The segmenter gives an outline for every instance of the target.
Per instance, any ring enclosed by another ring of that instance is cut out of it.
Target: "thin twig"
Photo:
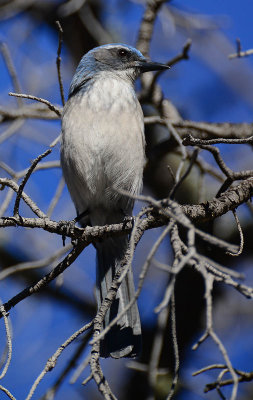
[[[214,331],[213,327],[212,310],[212,296],[213,282],[214,278],[205,269],[202,263],[200,270],[204,280],[206,287],[205,295],[206,303],[206,329],[203,335],[193,347],[195,351],[199,345],[204,342],[209,335],[211,337],[218,347],[223,357],[227,367],[232,377],[233,382],[233,386],[230,400],[235,400],[237,395],[238,387],[238,378],[230,360],[227,352],[223,344],[217,335]]]
[[[146,4],[146,8],[142,19],[139,31],[138,36],[136,47],[140,50],[145,57],[148,56],[149,52],[150,45],[151,39],[153,32],[154,24],[159,10],[165,1],[166,0],[148,0]]]
[[[56,189],[56,190],[55,194],[52,199],[49,206],[47,213],[47,217],[50,218],[51,218],[53,211],[57,204],[61,196],[65,185],[65,181],[63,177],[62,176]]]
[[[12,194],[14,192],[18,193],[20,188],[16,182],[10,179],[6,178],[0,178],[0,184],[2,188],[2,189],[6,186],[10,188],[11,189],[11,193],[9,191],[6,197],[7,202],[6,206],[8,206],[9,202],[11,201],[12,197],[9,193]],[[22,191],[20,194],[20,196],[33,212],[40,218],[46,218],[46,214],[43,213],[39,208],[26,193]],[[1,211],[1,213],[4,212],[3,208],[4,204],[2,204]],[[15,218],[19,219],[18,215],[16,218],[15,216],[13,222],[15,226],[14,220],[15,222]]]
[[[232,210],[232,212],[234,216],[237,226],[240,237],[240,245],[238,251],[234,253],[229,251],[227,251],[227,255],[228,254],[232,256],[240,256],[238,255],[242,254],[244,245],[244,238],[243,231],[241,226],[240,221],[235,210]]]
[[[2,379],[6,374],[10,364],[12,355],[12,344],[10,326],[9,328],[8,314],[5,309],[4,305],[3,305],[1,306],[0,307],[0,311],[4,319],[5,328],[6,332],[6,338],[8,350],[8,353],[7,360],[2,372],[1,371],[0,379]]]
[[[192,40],[191,39],[187,39],[187,40],[183,47],[181,52],[166,63],[166,65],[167,65],[171,67],[183,60],[188,60],[189,58],[189,52],[192,44]],[[162,71],[157,71],[153,76],[153,80],[151,84],[152,87],[156,82],[159,76],[161,75]]]
[[[148,367],[148,381],[151,392],[147,399],[148,400],[155,400],[155,394],[156,382],[159,369],[159,363],[161,355],[163,345],[164,335],[169,315],[169,307],[162,310],[158,315],[157,324],[153,341],[149,362]]]
[[[21,128],[25,121],[24,119],[19,118],[15,120],[10,124],[10,125],[5,131],[1,133],[0,138],[0,144],[1,144],[6,140],[8,139],[15,134]]]
[[[229,59],[233,59],[238,58],[245,57],[249,56],[253,54],[253,49],[245,50],[247,51],[242,51],[242,49],[241,42],[239,38],[237,38],[236,41],[237,52],[229,55],[228,57]]]
[[[68,346],[82,334],[93,326],[93,321],[91,321],[78,330],[67,339],[48,360],[44,368],[40,374],[35,380],[25,400],[30,400],[32,397],[37,387],[47,373],[52,370],[55,366],[58,359],[67,346]]]
[[[179,359],[179,351],[177,339],[176,322],[176,311],[175,298],[175,294],[174,291],[171,297],[171,314],[170,312],[171,320],[171,327],[172,341],[174,353],[174,375],[171,386],[170,390],[166,399],[167,400],[171,400],[175,392],[179,377],[180,360]]]
[[[80,254],[83,250],[87,244],[84,244],[84,242],[79,242],[73,249],[64,259],[64,260],[57,265],[51,272],[47,274],[33,285],[29,286],[20,292],[9,300],[3,305],[7,313],[11,308],[12,308],[22,301],[28,297],[41,290],[59,275],[67,268],[71,265]],[[2,318],[3,314],[0,314],[0,318]]]
[[[199,153],[199,149],[195,149],[191,157],[190,162],[186,170],[179,180],[176,182],[170,192],[170,198],[173,199],[175,195],[175,193],[178,189],[179,187],[187,177],[190,173],[195,163]]]
[[[73,368],[75,368],[77,361],[87,345],[89,339],[91,334],[91,330],[89,333],[89,330],[83,338],[82,336],[80,343],[74,353],[70,360],[67,364],[63,371],[60,374],[60,375],[56,381],[47,391],[44,396],[41,397],[40,400],[52,400],[56,394],[61,385],[68,374]]]
[[[253,136],[252,136],[245,138],[235,138],[231,139],[227,138],[207,139],[208,140],[196,138],[193,137],[189,134],[184,138],[182,143],[185,145],[191,144],[192,145],[199,145],[203,146],[208,145],[219,144],[223,143],[224,144],[253,144]]]
[[[61,52],[63,40],[63,30],[61,25],[59,21],[56,21],[57,29],[58,27],[59,37],[58,46],[56,62],[57,68],[58,79],[60,90],[62,104],[64,107],[65,103],[64,92],[62,79],[61,72]]]
[[[9,92],[9,95],[12,96],[20,98],[25,98],[29,99],[34,100],[47,105],[49,109],[57,114],[58,117],[61,117],[61,112],[58,107],[55,106],[47,100],[32,95]]]
[[[11,400],[16,400],[16,399],[7,388],[6,388],[1,385],[0,386],[0,390],[4,392]]]
[[[18,93],[21,93],[21,86],[18,79],[17,73],[14,66],[9,50],[6,44],[7,43],[0,42],[0,48],[9,73],[11,78],[14,90]],[[20,108],[22,106],[23,102],[22,98],[17,98],[17,102]]]
[[[36,167],[39,162],[45,157],[53,151],[50,149],[49,149],[44,152],[44,153],[40,155],[32,162],[31,166],[28,171],[19,187],[17,194],[16,199],[14,206],[13,216],[16,217],[20,216],[19,215],[19,206],[22,195],[23,190],[27,182],[33,171]]]
[[[51,255],[40,260],[26,262],[20,263],[17,264],[0,271],[0,280],[2,280],[11,275],[24,271],[32,269],[42,268],[49,265],[53,263],[62,256],[69,251],[73,247],[72,244],[69,244],[62,248],[61,248]]]

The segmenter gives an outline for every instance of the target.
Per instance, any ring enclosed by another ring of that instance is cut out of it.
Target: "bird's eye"
[[[118,56],[121,57],[126,57],[129,53],[127,50],[123,49],[119,49],[118,52]]]

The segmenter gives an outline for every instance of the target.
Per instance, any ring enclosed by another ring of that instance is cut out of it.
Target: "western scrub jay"
[[[81,226],[121,223],[126,215],[131,215],[134,201],[116,190],[123,190],[133,195],[139,194],[142,187],[142,179],[145,160],[145,147],[143,113],[134,90],[134,81],[142,72],[166,69],[166,65],[149,61],[135,48],[121,44],[107,44],[93,49],[83,56],[71,83],[68,100],[64,108],[62,119],[61,163],[66,182],[77,211],[77,215],[81,215]],[[136,302],[107,334],[101,344],[101,357],[135,357],[140,352],[141,342],[141,325]],[[97,254],[97,268],[96,287],[98,308],[104,299],[115,275],[115,271],[125,255],[128,243],[127,235],[108,238],[95,243]],[[108,324],[129,302],[135,291],[131,268],[118,290],[116,297],[105,317],[104,326]]]

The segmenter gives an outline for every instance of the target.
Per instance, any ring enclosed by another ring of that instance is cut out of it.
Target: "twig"
[[[50,218],[51,218],[53,211],[57,204],[61,195],[65,185],[65,181],[63,177],[62,176],[56,189],[56,190],[55,194],[52,199],[49,206],[47,213],[47,217]]]
[[[92,227],[87,226],[84,230],[75,226],[70,230],[66,224],[59,223],[45,218],[30,218],[22,217],[22,224],[18,218],[10,217],[4,217],[0,219],[0,227],[16,226],[20,226],[32,228],[39,228],[49,232],[58,234],[62,236],[63,234],[67,237],[75,239],[81,239],[88,243],[113,235],[118,235],[124,233],[130,233],[133,226],[132,222]],[[212,220],[236,208],[250,199],[253,191],[253,179],[247,179],[236,186],[230,189],[219,198],[196,205],[189,205],[177,206],[182,214],[185,214],[190,220],[195,222]],[[168,219],[175,218],[175,214],[170,211],[153,215],[151,212],[153,207],[145,210],[148,214],[147,218],[142,218],[140,225],[141,232],[142,231],[162,226],[168,223]],[[220,241],[217,238],[215,242],[211,235],[201,233],[206,241],[206,238],[216,245]],[[155,208],[161,209],[163,202],[154,202]],[[223,248],[228,248],[229,245],[222,241],[220,243]],[[181,221],[185,226],[189,228],[189,222]],[[146,201],[147,199],[144,195],[143,199]],[[197,235],[201,231],[197,231]]]
[[[244,245],[244,237],[242,229],[240,222],[240,221],[235,210],[232,210],[232,212],[234,216],[236,222],[240,237],[240,245],[238,251],[234,253],[229,251],[226,253],[232,256],[238,256],[242,253]]]
[[[196,254],[195,257],[198,262],[203,262],[208,270],[209,266],[210,267],[212,268],[212,272],[213,274],[215,269],[216,273],[218,271],[222,273],[224,277],[226,276],[233,277],[237,279],[244,279],[244,275],[238,272],[223,266],[207,257],[200,254]]]
[[[170,194],[170,198],[174,199],[175,193],[179,187],[187,177],[190,173],[197,159],[199,153],[199,149],[195,149],[191,157],[190,162],[186,170],[179,180],[176,182],[171,190]]]
[[[2,372],[1,371],[0,379],[2,379],[6,374],[10,364],[12,355],[12,344],[10,326],[9,328],[8,314],[5,309],[4,305],[3,305],[1,306],[0,307],[0,311],[4,319],[5,328],[6,332],[6,338],[8,350],[8,355],[7,360]]]
[[[148,367],[148,381],[151,392],[147,399],[148,400],[155,400],[155,393],[156,383],[160,358],[163,345],[164,335],[169,315],[169,307],[162,310],[159,314],[157,320],[157,324],[153,341],[149,362]]]
[[[171,329],[172,339],[174,354],[174,375],[171,386],[170,390],[166,399],[167,400],[171,400],[175,392],[176,387],[178,382],[179,376],[180,361],[179,360],[179,351],[177,339],[176,324],[176,314],[175,297],[175,293],[173,292],[171,299]]]
[[[21,86],[18,79],[17,73],[13,64],[9,50],[6,44],[7,43],[0,42],[0,48],[9,73],[11,78],[14,90],[18,93],[21,93]],[[17,98],[17,102],[19,106],[22,106],[23,103],[22,98]]]
[[[177,225],[174,222],[171,234],[171,242],[174,253],[174,260],[173,265],[170,272],[172,275],[171,279],[165,291],[163,299],[159,305],[155,309],[156,313],[160,312],[169,304],[171,297],[173,293],[177,275],[184,267],[186,265],[190,262],[195,255],[196,251],[193,243],[190,244],[191,240],[190,238],[194,232],[191,227],[188,232],[188,243],[187,252],[184,256],[182,253],[182,250],[180,242],[179,234]]]
[[[173,198],[173,194],[175,193],[176,189],[179,184],[180,180],[180,176],[184,165],[187,158],[187,153],[185,148],[182,144],[182,141],[176,130],[168,120],[166,120],[166,122],[168,129],[171,133],[174,138],[178,144],[180,149],[181,155],[182,157],[176,172],[175,180],[175,184],[174,184],[172,189],[170,193],[170,197]]]
[[[238,53],[234,53],[229,55],[228,58],[231,59],[237,58],[240,57],[245,57],[249,56],[253,54],[253,49],[248,49],[250,50],[243,51],[242,50],[238,56]]]
[[[240,38],[236,38],[236,42],[237,50],[238,57],[240,57],[240,55],[242,48]]]
[[[78,14],[80,20],[84,27],[89,33],[93,39],[98,45],[102,45],[113,42],[113,38],[110,33],[110,31],[106,30],[104,26],[100,21],[100,20],[95,13],[94,14],[93,8],[90,3],[86,1],[83,7],[79,9]]]
[[[78,367],[75,371],[70,380],[70,383],[73,384],[74,384],[81,374],[85,369],[88,365],[89,365],[91,356],[90,353],[89,353]]]
[[[182,49],[181,53],[174,57],[165,64],[171,67],[179,62],[183,60],[188,60],[189,58],[189,52],[192,44],[192,40],[188,38]],[[152,80],[151,86],[153,86],[156,82],[159,76],[161,75],[162,71],[157,71],[153,76],[153,82]]]
[[[66,3],[62,3],[58,8],[58,14],[62,16],[63,17],[67,17],[79,11],[82,6],[83,8],[83,6],[86,1],[87,0],[77,0],[79,1],[73,0],[71,0]]]
[[[89,382],[92,380],[93,376],[91,373],[88,377],[83,380],[82,385],[84,386]]]
[[[190,145],[188,144],[195,145],[199,145],[203,146],[207,145],[224,143],[225,144],[253,144],[253,136],[252,136],[245,138],[235,138],[231,139],[227,138],[213,139],[209,139],[205,140],[205,139],[194,138],[189,134],[183,139],[182,143],[185,145]]]
[[[204,391],[206,393],[212,390],[217,388],[218,384],[221,387],[227,386],[232,384],[234,383],[233,379],[226,379],[228,380],[221,381],[217,381],[206,385]],[[240,371],[240,372],[242,375],[238,377],[238,382],[249,382],[253,380],[253,372],[249,373],[244,372]],[[236,372],[238,371],[236,370],[235,370]]]
[[[213,364],[202,368],[199,370],[194,372],[192,375],[195,376],[210,370],[217,369],[222,369],[226,372],[229,370],[225,364]],[[221,387],[233,384],[233,380],[231,379],[226,379],[228,380],[220,381],[216,381],[212,383],[206,385],[205,390],[203,391],[207,392],[214,389],[219,385]],[[238,376],[238,381],[241,382],[248,382],[253,380],[253,372],[247,372],[241,371],[235,368],[236,369],[234,369]]]
[[[6,140],[10,138],[12,136],[21,128],[24,123],[24,119],[22,119],[21,118],[13,121],[10,125],[5,131],[1,133],[0,138],[0,144],[1,144]]]
[[[44,396],[42,396],[40,400],[52,400],[53,396],[55,396],[60,386],[64,381],[65,378],[69,372],[70,371],[75,367],[78,360],[83,351],[87,345],[88,341],[90,337],[91,331],[90,331],[81,339],[81,343],[78,346],[76,350],[64,369],[56,381],[47,391]]]
[[[25,98],[37,101],[47,105],[49,109],[57,114],[58,117],[61,117],[61,111],[55,106],[47,100],[32,95],[22,94],[17,93],[9,92],[9,95],[12,96],[20,98]]]
[[[70,344],[75,340],[82,334],[87,330],[91,328],[93,324],[93,321],[91,321],[78,330],[67,339],[57,350],[53,355],[54,356],[50,357],[41,373],[40,374],[36,379],[33,384],[25,400],[30,400],[32,397],[37,387],[46,374],[48,372],[52,370],[55,366],[58,359],[67,346]]]
[[[20,263],[0,271],[0,280],[2,280],[11,275],[15,273],[19,273],[26,270],[33,269],[41,268],[47,266],[52,263],[54,262],[67,252],[73,247],[72,244],[69,244],[62,248],[61,248],[51,255],[50,256],[37,261],[32,261]]]
[[[186,205],[182,206],[183,212],[187,215],[189,219],[196,221],[196,222],[201,220],[203,221],[212,220],[220,216],[225,214],[227,211],[232,210],[237,208],[236,204],[240,203],[241,205],[247,201],[245,197],[249,199],[251,198],[253,190],[253,179],[250,178],[224,192],[218,198],[211,201],[207,201],[203,203],[196,206],[195,205],[191,206]]]
[[[35,214],[36,215],[40,218],[45,218],[46,216],[31,199],[26,193],[22,191],[20,194],[20,198],[22,198],[25,202]],[[18,193],[20,188],[16,182],[10,179],[6,178],[0,178],[0,184],[2,189],[6,186],[10,188],[12,193],[14,192]],[[8,196],[8,202],[11,200],[12,196]],[[18,216],[14,217],[13,222],[14,222],[16,217],[19,220]],[[1,212],[3,212],[2,208],[3,204],[2,203]]]
[[[158,11],[165,2],[165,0],[148,0],[147,3],[145,11],[142,19],[139,31],[138,36],[136,47],[140,50],[145,57],[147,57],[149,53],[149,51],[151,39],[153,32],[154,25]]]
[[[32,162],[31,166],[28,171],[19,187],[17,194],[15,203],[14,208],[13,215],[14,217],[18,217],[19,215],[19,210],[20,198],[21,200],[23,190],[27,182],[33,171],[39,162],[45,157],[53,151],[50,149],[49,149],[39,156]]]
[[[218,137],[222,140],[227,138],[232,140],[237,139],[242,140],[240,139],[251,137],[253,129],[253,124],[249,123],[231,123],[227,122],[221,123],[213,123],[201,122],[185,120],[176,120],[171,122],[174,128],[176,128],[182,138],[186,137],[190,134],[193,135],[197,135],[197,141],[200,137],[203,139],[208,139],[209,142],[213,138],[217,139]],[[145,124],[157,124],[166,125],[165,116],[149,116],[144,118]]]
[[[58,46],[56,62],[57,68],[58,79],[60,90],[62,104],[64,107],[65,103],[64,92],[62,80],[61,71],[61,52],[63,40],[63,30],[59,21],[56,21],[56,24],[58,29],[59,35]]]
[[[239,38],[237,38],[236,41],[237,52],[229,55],[228,58],[231,59],[245,57],[249,56],[253,54],[253,49],[245,50],[247,51],[242,51],[242,49],[241,42]]]
[[[61,134],[57,136],[53,141],[53,142],[50,143],[49,147],[51,148],[55,147],[58,142],[59,142],[61,138]]]
[[[58,160],[51,160],[53,161],[43,162],[39,163],[41,164],[35,166],[34,172],[37,171],[41,170],[45,170],[53,168],[60,168],[60,161]],[[19,179],[25,176],[29,170],[30,166],[29,168],[26,168],[16,173],[15,174],[15,178],[18,179]]]
[[[22,107],[16,108],[14,109],[10,107],[6,108],[0,106],[0,122],[8,122],[13,121],[13,120],[22,118],[23,119],[28,119],[51,120],[57,120],[61,117],[58,114],[58,112],[56,113],[48,108],[48,104],[47,107],[46,107],[39,104],[31,104],[27,105],[23,105]],[[60,113],[61,113],[61,108],[57,107]]]
[[[196,371],[192,373],[192,376],[196,376],[204,372],[215,369],[223,369],[228,367],[224,364],[211,364],[213,365],[209,365]]]
[[[11,400],[16,400],[16,399],[10,392],[10,391],[1,385],[0,386],[0,390],[4,392]]]
[[[228,354],[223,344],[217,335],[214,331],[213,327],[212,310],[212,298],[213,278],[210,274],[206,272],[203,264],[199,271],[202,273],[206,287],[205,295],[206,303],[206,330],[202,336],[198,341],[193,347],[195,351],[202,342],[209,336],[211,337],[218,347],[225,361],[227,367],[232,377],[233,382],[233,386],[230,400],[235,400],[237,395],[238,387],[238,378],[229,358]]]
[[[83,242],[79,242],[76,247],[74,247],[72,251],[66,256],[64,260],[57,265],[51,272],[47,274],[37,282],[35,284],[28,287],[23,290],[16,295],[3,305],[7,313],[11,308],[12,308],[22,301],[26,298],[38,292],[42,289],[47,285],[73,263],[83,250],[85,248],[85,244]],[[1,312],[0,319],[3,315]]]

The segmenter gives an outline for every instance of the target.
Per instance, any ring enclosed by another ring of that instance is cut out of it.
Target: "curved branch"
[[[19,226],[34,228],[41,228],[48,232],[66,236],[73,239],[81,239],[86,242],[95,241],[113,235],[125,234],[131,232],[133,225],[132,221],[117,224],[80,228],[75,226],[70,229],[67,223],[63,224],[62,221],[58,222],[45,218],[29,218],[23,217],[21,222],[19,218],[11,217],[2,217],[0,220],[0,227]],[[229,211],[236,209],[240,205],[250,200],[253,192],[253,179],[249,178],[241,182],[237,185],[224,192],[220,197],[195,205],[181,205],[179,206],[185,215],[193,222],[201,222],[210,221],[225,214]],[[146,230],[165,225],[168,221],[170,217],[166,215],[157,213],[154,215],[150,213],[146,218],[143,218],[141,222],[141,228]],[[149,208],[150,212],[154,209]],[[177,204],[172,201],[171,204]]]

